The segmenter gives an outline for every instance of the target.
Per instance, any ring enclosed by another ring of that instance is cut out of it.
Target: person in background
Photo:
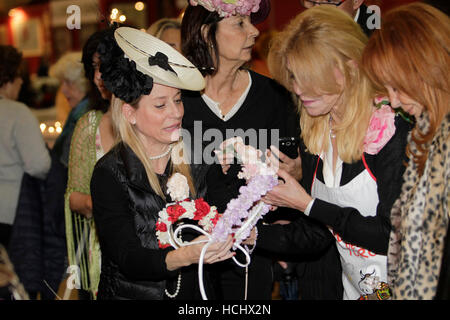
[[[124,299],[159,300],[167,298],[189,300],[199,298],[197,264],[204,242],[174,249],[161,247],[161,241],[158,237],[161,225],[158,221],[158,214],[172,199],[166,186],[169,178],[176,173],[183,174],[187,181],[190,198],[203,197],[206,191],[205,176],[209,166],[195,165],[187,161],[185,146],[181,139],[181,123],[184,111],[180,88],[191,90],[199,90],[204,87],[204,80],[199,71],[177,51],[157,38],[133,28],[122,27],[115,30],[115,37],[101,43],[98,49],[100,54],[102,78],[106,86],[114,95],[112,105],[113,123],[118,135],[118,143],[103,157],[98,161],[92,174],[91,187],[93,214],[102,252],[102,261],[98,299]],[[214,243],[206,251],[204,262],[208,264],[228,259],[234,255],[230,250],[233,241],[229,235],[227,241]],[[205,238],[195,236],[196,241]],[[131,61],[123,56],[130,57]]]
[[[300,4],[307,9],[311,8],[315,6],[324,5],[332,6],[337,8],[349,14],[360,26],[366,35],[370,36],[374,30],[370,26],[371,24],[367,22],[371,17],[368,11],[368,7],[364,3],[365,0],[308,0],[300,0]]]
[[[81,52],[74,52],[63,55],[50,69],[50,77],[60,80],[60,88],[71,108],[68,118],[50,153],[51,159],[51,166],[45,181],[40,182],[25,174],[22,183],[11,242],[11,246],[15,252],[11,254],[11,259],[16,267],[17,272],[31,297],[36,297],[39,292],[40,299],[55,299],[55,294],[66,276],[67,267],[67,256],[64,195],[67,187],[68,177],[68,164],[71,139],[76,122],[88,110],[88,101],[89,83],[85,76],[83,65],[81,61]]]
[[[92,201],[90,193],[90,180],[96,162],[113,146],[115,138],[112,122],[110,103],[112,93],[105,86],[101,76],[100,67],[101,63],[98,48],[99,44],[104,38],[113,36],[113,29],[107,29],[93,33],[88,39],[83,49],[82,60],[86,77],[90,81],[92,89],[89,96],[89,111],[78,120],[73,133],[70,149],[68,172],[68,182],[65,197],[65,222],[69,265],[76,265],[80,267],[81,288],[78,292],[80,299],[95,299],[99,282],[101,254],[92,216]]]
[[[435,299],[440,277],[448,283],[449,268],[441,270],[444,253],[444,246],[450,218],[450,80],[448,76],[450,72],[450,20],[448,16],[431,6],[421,3],[415,3],[394,8],[383,17],[382,28],[373,34],[364,51],[362,62],[367,74],[379,85],[386,87],[393,107],[400,107],[416,118],[415,126],[408,137],[407,155],[409,159],[403,181],[402,191],[391,211],[392,230],[390,236],[388,255],[388,273],[390,285],[394,299]]]
[[[228,4],[218,1],[191,1],[185,12],[182,22],[182,53],[205,75],[206,85],[204,90],[197,92],[183,91],[183,100],[186,112],[183,121],[183,128],[189,132],[195,146],[201,147],[209,143],[221,144],[216,138],[203,139],[204,133],[211,129],[219,131],[223,140],[230,138],[229,131],[237,135],[256,131],[257,137],[252,141],[243,135],[244,142],[264,152],[272,145],[278,145],[278,137],[298,136],[298,125],[291,97],[287,91],[272,80],[244,67],[251,59],[251,53],[259,33],[254,24],[261,22],[269,15],[270,1],[241,1],[236,4]],[[255,249],[250,266],[243,269],[230,260],[212,267],[216,270],[218,299],[262,299],[267,300],[271,299],[273,274],[272,269],[272,257]],[[236,176],[241,166],[235,163],[231,165],[227,174],[223,173],[220,165],[213,166],[208,173],[207,182],[208,188],[207,201],[218,208],[219,212],[224,212],[229,201],[239,195],[239,188],[245,183]],[[284,155],[279,155],[285,160],[280,165],[296,175],[300,170],[300,158],[292,159]]]
[[[176,49],[176,50],[181,51],[181,23],[178,19],[168,18],[163,18],[155,22],[147,29],[147,33],[148,33],[158,38],[167,43]]]
[[[52,151],[67,169],[69,159],[70,145],[72,136],[76,123],[79,119],[88,109],[88,93],[90,89],[89,81],[85,76],[82,60],[82,52],[70,52],[62,56],[55,64],[50,67],[49,76],[56,78],[60,81],[61,91],[66,98],[71,108],[70,112],[65,123],[62,131],[55,142]]]
[[[50,156],[39,127],[38,121],[26,105],[16,101],[21,87],[22,81],[18,73],[23,56],[12,46],[0,45],[0,52],[0,196],[0,243],[8,247],[11,230],[15,217],[22,179],[25,172],[36,178],[45,179],[51,164]]]
[[[404,168],[406,141],[410,126],[401,116],[397,115],[360,67],[362,52],[367,42],[367,37],[349,15],[331,6],[317,6],[301,13],[277,36],[269,54],[269,68],[276,79],[297,95],[300,115],[302,175],[301,185],[281,168],[277,174],[284,180],[263,198],[267,204],[293,208],[329,228],[335,239],[334,243],[325,253],[318,251],[306,262],[304,271],[299,281],[304,299],[358,299],[362,296],[382,293],[380,297],[385,298],[387,275],[386,264],[390,229],[390,214],[393,203],[400,193]],[[287,241],[274,241],[278,239],[290,239],[271,226],[263,226],[259,232],[258,246],[281,252],[288,247]],[[300,220],[295,220],[283,231],[302,234],[306,231]]]

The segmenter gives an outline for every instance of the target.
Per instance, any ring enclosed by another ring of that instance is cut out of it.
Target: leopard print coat
[[[391,214],[392,228],[388,252],[388,279],[394,299],[433,299],[436,293],[443,253],[443,247],[449,221],[449,208],[450,152],[450,114],[446,115],[429,146],[429,152],[423,175],[419,176],[415,163],[410,160],[404,175],[404,181],[401,194],[394,205]],[[428,115],[425,111],[417,120],[416,126],[423,132],[427,132],[429,125]],[[416,151],[416,144],[412,141],[410,132],[408,142],[412,151]]]

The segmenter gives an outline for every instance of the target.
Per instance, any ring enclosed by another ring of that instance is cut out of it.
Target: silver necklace
[[[154,160],[159,159],[164,157],[170,153],[173,147],[173,145],[169,145],[168,149],[163,153],[159,155],[154,156],[150,156],[149,158],[150,160]]]

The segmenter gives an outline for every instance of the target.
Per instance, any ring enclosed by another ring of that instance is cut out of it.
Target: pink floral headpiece
[[[261,0],[190,0],[190,4],[193,6],[201,5],[202,6],[209,11],[218,13],[220,17],[229,17],[233,15],[239,15],[248,16],[252,13],[258,12],[260,8],[260,4]]]

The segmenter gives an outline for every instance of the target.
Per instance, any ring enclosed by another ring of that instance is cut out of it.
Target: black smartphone
[[[279,150],[290,158],[294,159],[298,157],[299,138],[297,137],[283,137],[279,138]]]

